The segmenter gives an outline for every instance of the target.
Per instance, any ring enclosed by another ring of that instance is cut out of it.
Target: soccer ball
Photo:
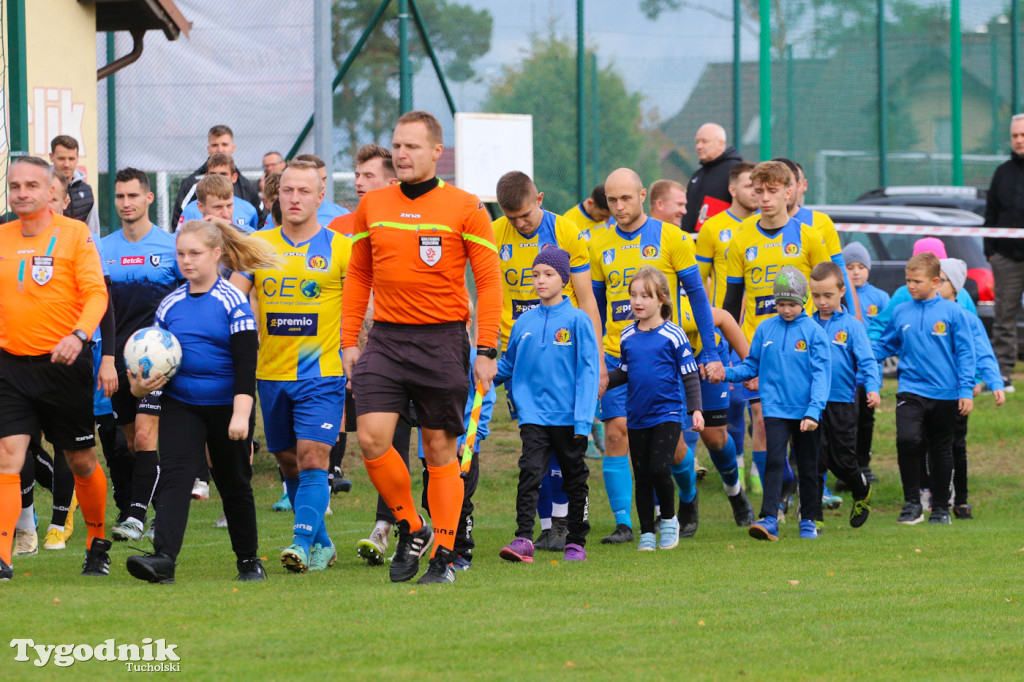
[[[153,372],[160,372],[169,379],[174,376],[181,364],[182,350],[178,340],[169,331],[156,327],[148,327],[139,330],[132,335],[125,345],[124,358],[128,369],[135,375],[147,380]]]

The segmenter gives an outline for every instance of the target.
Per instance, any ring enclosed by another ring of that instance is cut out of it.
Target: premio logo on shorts
[[[502,246],[500,252],[500,260],[508,262],[512,257],[512,247],[509,243]]]
[[[613,263],[615,258],[615,249],[606,249],[602,254],[602,260],[605,265],[609,265]]]
[[[933,324],[933,328],[932,335],[941,336],[947,336],[947,324],[943,321],[939,321]]]
[[[848,333],[844,330],[840,330],[835,334],[834,338],[833,343],[845,346],[848,338]]]
[[[731,230],[727,229],[723,229],[719,234],[719,241],[724,243],[730,241],[732,235]]]
[[[648,245],[643,247],[642,252],[642,258],[647,259],[653,259],[658,257],[659,252],[659,248],[653,245]]]
[[[328,270],[329,266],[328,260],[322,255],[313,255],[308,258],[307,263],[307,268],[316,271],[325,272]]]
[[[784,247],[784,253],[791,256],[799,254],[799,246],[795,243],[787,243]]]
[[[558,345],[563,346],[572,345],[572,336],[569,329],[564,327],[557,330],[554,335],[554,345]]]
[[[806,341],[801,339],[796,342],[795,347],[796,352],[807,352],[807,345]]]
[[[756,260],[757,256],[757,246],[751,246],[746,250],[745,255],[745,261],[750,262]]]

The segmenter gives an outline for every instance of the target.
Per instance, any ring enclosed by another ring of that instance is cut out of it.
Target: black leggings
[[[675,514],[673,509],[675,493],[671,470],[674,454],[678,446],[681,430],[681,423],[669,421],[644,429],[628,428],[628,439],[634,475],[636,505],[642,533],[654,533],[654,520],[655,494],[659,503],[661,519],[671,519]]]
[[[193,484],[199,470],[206,467],[206,449],[209,449],[212,477],[221,496],[233,550],[240,560],[257,556],[258,540],[255,505],[251,485],[251,439],[255,422],[255,412],[250,415],[249,438],[237,441],[231,440],[227,433],[233,410],[233,405],[200,406],[184,403],[163,394],[159,432],[161,475],[155,500],[156,516],[154,547],[156,551],[176,558],[180,552],[186,528]]]
[[[126,439],[122,430],[117,425],[112,413],[96,416],[97,431],[109,472],[110,483],[113,489],[112,495],[118,511],[118,523],[127,517],[131,503],[134,466],[134,458],[128,449]]]
[[[54,458],[42,447],[40,433],[33,435],[24,461],[21,476],[22,498],[22,509],[26,508],[34,504],[34,484],[38,483],[52,492],[53,497],[51,525],[64,526],[75,489],[75,481],[64,454],[60,451]]]

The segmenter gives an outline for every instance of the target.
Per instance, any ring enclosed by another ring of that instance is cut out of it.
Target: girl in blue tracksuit
[[[673,510],[674,489],[671,468],[687,411],[692,414],[694,431],[701,432],[704,427],[700,380],[696,361],[684,330],[670,321],[673,312],[666,275],[654,267],[642,267],[636,271],[629,285],[630,302],[635,321],[621,332],[619,367],[609,373],[609,388],[628,383],[626,402],[627,429],[634,474],[636,505],[641,527],[640,551],[655,551],[654,493],[658,500],[661,518],[659,547],[664,550],[677,547],[679,539],[679,522]],[[680,388],[681,381],[685,390],[685,403]]]
[[[814,520],[820,515],[821,497],[821,480],[818,474],[819,440],[818,424],[829,395],[831,376],[831,361],[828,341],[822,328],[804,313],[808,287],[807,281],[798,270],[787,265],[779,271],[774,283],[774,294],[778,315],[759,325],[751,342],[750,354],[740,365],[726,369],[726,380],[731,382],[746,381],[758,377],[767,441],[766,471],[762,473],[763,495],[760,520],[751,526],[749,532],[755,539],[778,540],[778,513],[787,447],[791,440],[798,470],[800,501],[800,538],[811,539],[818,537]]]
[[[516,501],[517,527],[515,539],[501,550],[500,556],[511,561],[533,562],[533,526],[540,483],[549,466],[552,450],[561,468],[564,491],[568,498],[568,531],[563,560],[582,561],[587,557],[584,548],[588,531],[588,467],[585,460],[585,452],[597,401],[599,352],[591,319],[561,294],[569,279],[569,256],[564,250],[550,247],[540,251],[534,262],[534,286],[541,304],[521,315],[513,325],[507,347],[499,361],[495,385],[513,380],[522,441],[522,454],[519,461],[520,475]]]
[[[896,412],[896,439],[898,462],[905,501],[897,523],[911,525],[924,521],[924,509],[921,503],[921,459],[928,454],[931,478],[942,485],[945,491],[936,490],[931,501],[932,510],[929,523],[950,524],[948,485],[952,477],[952,451],[953,429],[958,414],[967,415],[973,408],[973,394],[976,359],[970,328],[963,310],[955,303],[944,299],[936,293],[941,284],[939,259],[932,253],[922,253],[911,257],[906,266],[907,287],[912,300],[897,305],[879,340],[873,342],[873,352],[878,360],[895,355],[900,358]]]

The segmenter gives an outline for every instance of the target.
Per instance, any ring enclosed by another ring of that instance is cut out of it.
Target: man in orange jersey
[[[44,161],[33,156],[13,159],[8,172],[9,200],[19,219],[0,227],[0,581],[12,578],[11,560],[12,538],[21,507],[20,473],[32,434],[41,428],[56,448],[63,449],[74,476],[78,498],[88,530],[83,575],[108,575],[110,542],[104,538],[107,484],[102,468],[97,465],[94,446],[92,353],[87,350],[89,340],[107,309],[108,297],[98,252],[85,224],[56,215],[48,208],[53,196],[51,167]]]
[[[354,186],[359,201],[367,192],[398,183],[395,173],[391,151],[374,143],[362,145],[357,151],[356,160]],[[347,213],[332,220],[327,227],[333,230],[351,236],[355,213]]]
[[[443,150],[441,125],[430,113],[416,110],[400,116],[392,138],[393,160],[400,184],[366,193],[356,212],[352,253],[343,300],[342,329],[343,363],[355,393],[358,438],[370,479],[398,521],[400,538],[389,570],[392,582],[406,582],[418,573],[419,559],[429,550],[436,534],[415,510],[407,468],[391,442],[400,413],[406,415],[411,400],[417,413],[430,480],[428,504],[438,540],[427,571],[419,583],[454,583],[453,549],[464,493],[456,451],[456,437],[464,432],[463,411],[469,391],[464,378],[470,352],[466,323],[470,318],[469,297],[465,284],[466,261],[471,264],[477,289],[478,333],[474,377],[486,392],[496,372],[497,349],[502,303],[498,253],[489,216],[479,199],[436,178],[436,167]],[[363,352],[356,343],[372,287],[374,298],[374,324]]]

